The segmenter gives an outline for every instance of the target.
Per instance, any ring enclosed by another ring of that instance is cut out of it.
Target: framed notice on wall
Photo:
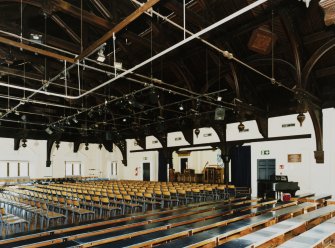
[[[293,163],[301,162],[301,154],[288,154],[288,162]]]

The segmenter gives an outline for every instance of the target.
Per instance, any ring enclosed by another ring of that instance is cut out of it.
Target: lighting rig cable
[[[65,95],[49,92],[47,94],[73,100],[79,99],[91,93],[96,91],[101,88],[125,76],[162,56],[179,47],[204,34],[225,23],[264,3],[269,0],[259,0],[233,13],[211,25],[194,34],[179,42],[175,44],[161,52],[142,62],[135,66],[125,71],[111,79],[106,81],[103,83],[91,89],[80,95],[76,96],[63,96]],[[228,58],[234,58],[232,54],[226,51],[222,54]],[[36,93],[46,94],[40,90],[32,90]],[[251,68],[259,73],[262,73],[255,69]]]
[[[125,76],[139,68],[164,55],[171,51],[204,34],[221,25],[250,10],[267,1],[268,0],[259,0],[239,10],[228,16],[213,24],[202,30],[179,42],[167,49],[163,51],[135,66],[127,70],[113,78],[91,89],[80,95],[76,96],[65,96],[60,94],[49,92],[47,94],[51,95],[65,98],[70,99],[78,99],[91,93],[111,83],[120,78]],[[42,92],[42,86],[39,90],[28,89],[34,93],[28,97],[31,97],[38,93],[46,94],[46,92]],[[17,88],[21,89],[24,87],[14,86]],[[72,64],[69,68],[72,68]]]

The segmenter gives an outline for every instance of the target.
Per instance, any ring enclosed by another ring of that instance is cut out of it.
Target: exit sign
[[[262,150],[261,153],[261,155],[269,155],[270,153],[270,151],[268,150]]]

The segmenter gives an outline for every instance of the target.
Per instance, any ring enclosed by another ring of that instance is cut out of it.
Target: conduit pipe
[[[22,105],[26,103],[32,103],[42,105],[58,107],[63,108],[72,109],[77,110],[78,108],[65,105],[52,103],[53,102],[47,102],[36,100],[28,100],[25,98],[17,97],[13,96],[3,95],[0,94],[0,98],[14,100],[14,101],[18,101],[22,102],[21,106]]]
[[[15,86],[10,86],[8,87],[13,87],[18,89],[30,91],[36,93],[61,97],[66,99],[75,100],[79,99],[91,93],[96,91],[101,88],[129,74],[147,64],[168,53],[200,36],[225,23],[264,3],[269,0],[259,0],[237,11],[215,23],[202,30],[179,42],[165,50],[144,61],[133,67],[125,71],[111,79],[89,90],[84,93],[77,96],[68,96],[61,94],[51,92],[47,92],[43,91],[43,87],[37,90],[29,89],[25,87]],[[67,70],[71,68],[77,64],[74,64],[67,68]],[[57,79],[59,76],[58,74],[55,78]],[[4,85],[0,84],[2,86],[7,86],[9,85]]]
[[[242,65],[247,68],[264,77],[271,81],[272,83],[282,87],[292,92],[294,92],[295,91],[291,89],[279,82],[273,78],[263,73],[244,62],[240,60],[235,57],[231,53],[227,53],[227,51],[224,51],[218,47],[207,41],[199,37],[196,38],[200,40],[200,41],[222,54],[229,59],[231,59]],[[183,27],[169,19],[167,16],[162,15],[159,13],[153,10],[151,12],[165,21],[176,27],[184,32],[184,36],[185,36],[185,32],[189,34],[190,35],[195,35],[191,31],[187,30],[185,24],[185,6],[183,6],[184,23],[184,27]],[[140,6],[144,4],[136,0],[131,0],[131,1]]]
[[[130,74],[143,79],[148,80],[151,82],[154,82],[158,84],[165,85],[169,87],[190,93],[190,94],[199,96],[200,94],[197,93],[192,91],[172,84],[168,84],[159,79],[154,78],[150,77],[140,74],[132,72]],[[6,31],[0,30],[0,33],[22,40],[44,47],[48,48],[75,56],[79,56],[78,55],[49,45],[41,43],[36,42],[12,33]],[[80,67],[86,68],[110,75],[115,75],[114,73],[109,71],[90,66],[85,63],[81,63],[77,60],[77,65],[82,66]],[[98,62],[95,60],[89,58],[85,58],[84,61],[88,61],[98,65],[101,66],[113,69],[114,72],[115,67],[105,63]],[[146,82],[135,81],[137,80],[135,79],[127,77],[126,78],[127,80],[139,83],[145,84]],[[166,20],[172,24],[175,24],[179,29],[178,25],[171,21],[166,17],[165,16],[161,16],[162,19]],[[126,69],[117,69],[120,71],[126,71]],[[94,94],[101,95],[105,97],[107,96],[97,93]],[[41,81],[43,84],[43,80],[40,80],[36,79],[36,81]],[[49,82],[54,85],[60,85],[55,83],[54,83]],[[63,72],[63,71],[59,73],[59,77]],[[154,11],[155,14],[160,15],[159,13],[155,12]],[[186,30],[189,34],[193,34],[188,31]],[[135,3],[142,4],[140,3],[135,1]],[[19,75],[14,75],[17,76],[22,77]]]

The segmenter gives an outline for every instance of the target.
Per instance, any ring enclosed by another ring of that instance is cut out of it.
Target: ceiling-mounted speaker
[[[225,119],[225,108],[221,107],[217,107],[219,108],[216,108],[215,112],[215,116],[214,119],[217,120],[221,121]]]

